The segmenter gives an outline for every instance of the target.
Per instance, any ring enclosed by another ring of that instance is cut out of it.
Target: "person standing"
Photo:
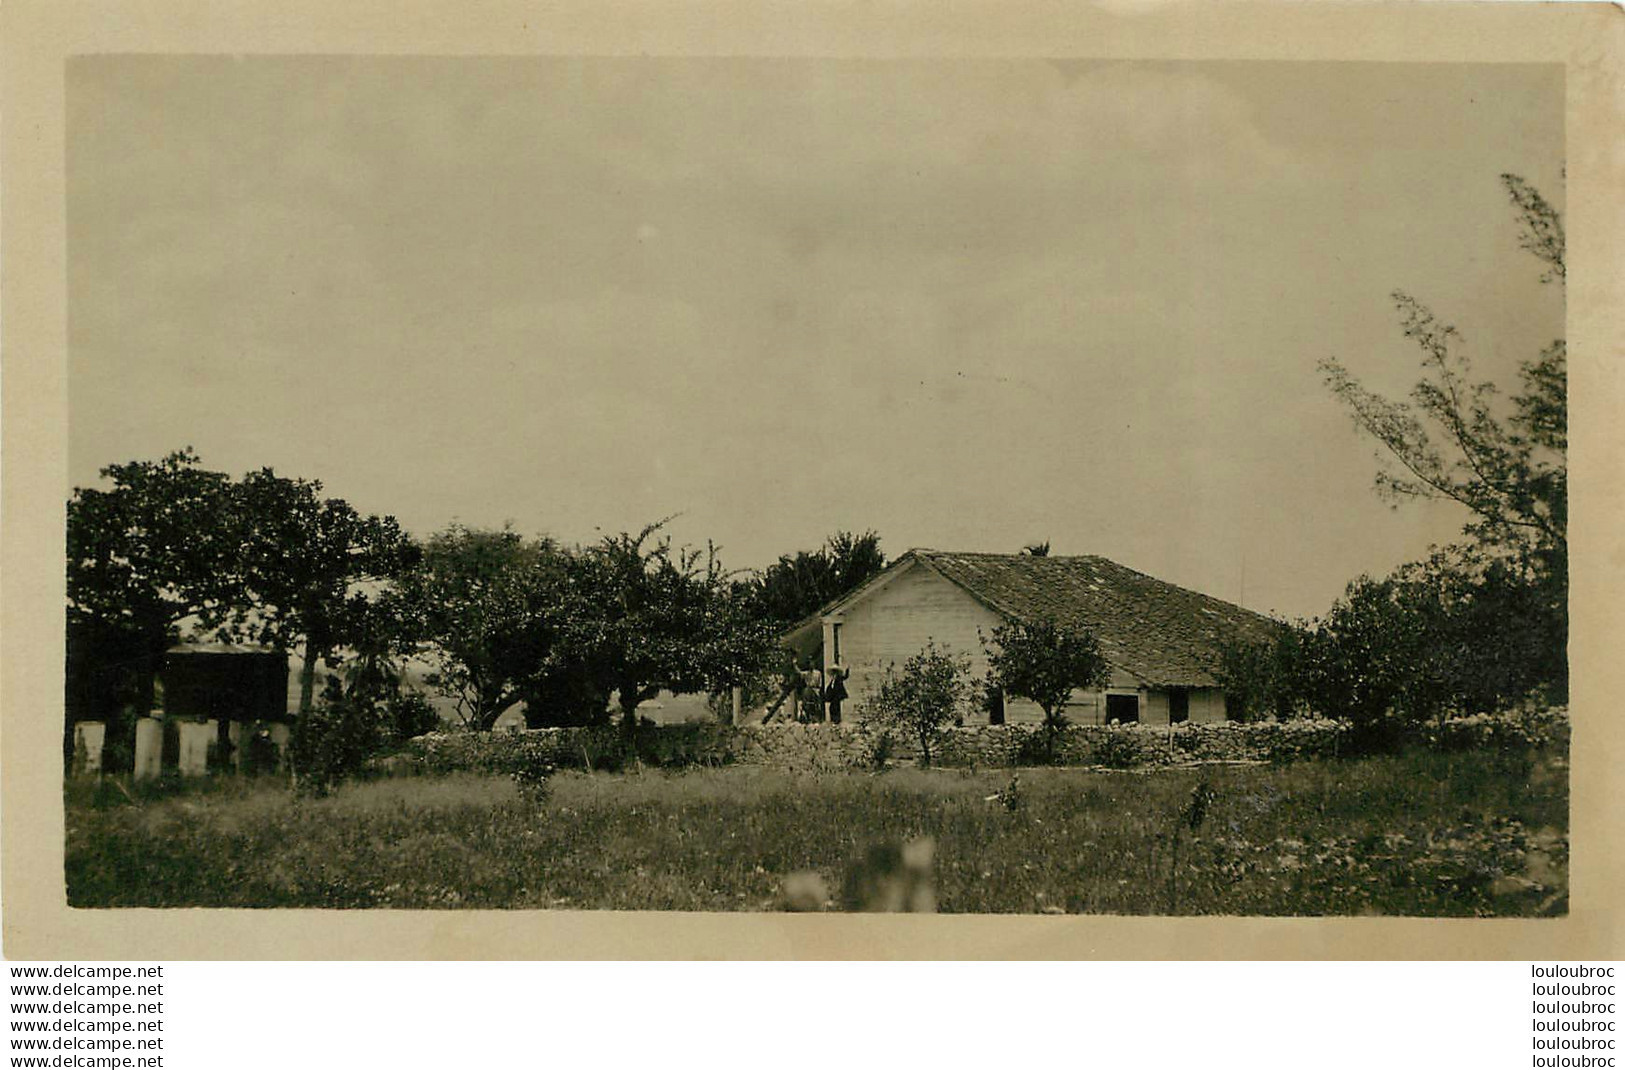
[[[841,724],[842,714],[842,703],[848,696],[843,680],[846,671],[837,666],[832,666],[829,675],[829,680],[824,690],[823,696],[830,723]]]

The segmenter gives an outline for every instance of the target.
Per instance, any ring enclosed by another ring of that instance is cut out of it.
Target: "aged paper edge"
[[[0,645],[0,904],[5,956],[15,959],[981,959],[1620,959],[1625,856],[1617,768],[1625,731],[1609,700],[1625,691],[1625,671],[1614,653],[1625,599],[1625,497],[1617,416],[1625,407],[1620,324],[1625,303],[1621,63],[1622,9],[1607,4],[1294,4],[947,2],[773,4],[743,0],[517,3],[286,0],[234,5],[144,0],[59,5],[27,0],[0,11],[4,31],[0,281],[4,395],[0,435]],[[97,53],[739,55],[838,57],[1088,57],[1109,59],[1553,63],[1566,67],[1571,398],[1573,755],[1571,915],[1551,920],[784,916],[590,912],[84,911],[65,907],[60,759],[63,609],[63,508],[67,487],[63,97],[66,58]]]

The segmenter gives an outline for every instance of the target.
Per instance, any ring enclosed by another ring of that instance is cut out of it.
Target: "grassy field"
[[[66,876],[70,904],[81,907],[131,906],[656,909],[711,911],[781,909],[790,875],[814,870],[835,890],[852,861],[874,843],[931,837],[941,911],[1321,915],[1523,915],[1566,911],[1568,769],[1556,756],[1417,753],[1402,756],[1257,767],[1217,767],[1137,773],[1028,768],[1010,792],[1011,773],[913,770],[797,776],[747,766],[679,773],[559,774],[542,801],[523,798],[509,781],[492,777],[403,778],[348,786],[325,799],[301,799],[272,781],[217,782],[175,794],[133,797],[113,783],[75,782],[68,787]],[[1213,790],[1200,828],[1179,820],[1199,783]]]

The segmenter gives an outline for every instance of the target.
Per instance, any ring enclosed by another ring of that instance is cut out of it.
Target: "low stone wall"
[[[745,726],[736,729],[740,742],[738,760],[743,763],[806,771],[874,767],[886,758],[884,737],[860,724],[807,724],[787,723]]]
[[[462,732],[435,733],[413,739],[405,752],[416,767],[429,772],[474,771],[508,775],[541,765],[568,768],[620,769],[634,761],[661,767],[748,764],[803,771],[874,768],[886,762],[913,761],[920,755],[917,740],[862,724],[785,724],[734,727],[716,724],[644,727],[630,743],[615,726],[482,733]],[[1053,762],[1061,765],[1130,768],[1208,761],[1287,761],[1334,757],[1347,749],[1351,729],[1341,721],[1304,719],[1283,722],[1184,724],[1171,727],[1130,725],[1067,725],[1055,739]],[[1418,730],[1416,742],[1441,749],[1562,744],[1567,742],[1567,710],[1557,709],[1460,718]],[[933,748],[933,764],[954,767],[1004,767],[1041,764],[1046,760],[1046,735],[1042,725],[1019,725],[955,727],[942,733]]]
[[[1327,720],[1304,720],[1288,722],[1184,724],[1172,726],[1134,726],[1068,725],[1055,735],[1053,759],[1056,764],[1127,768],[1197,761],[1282,761],[1335,756],[1346,741],[1348,729],[1345,723]],[[1044,727],[1037,725],[1008,725],[953,729],[945,733],[940,745],[940,765],[1006,766],[1044,763],[1050,745]]]
[[[642,727],[630,742],[618,727],[603,726],[506,731],[433,733],[410,740],[404,752],[426,772],[474,771],[510,775],[522,769],[548,764],[560,768],[618,769],[634,761],[664,767],[735,764],[753,764],[800,770],[863,768],[874,763],[875,736],[860,726],[791,723],[734,727],[709,724]]]

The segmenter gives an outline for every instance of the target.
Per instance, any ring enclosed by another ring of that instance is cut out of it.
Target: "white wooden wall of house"
[[[846,718],[856,720],[866,697],[877,689],[888,665],[900,666],[934,639],[939,648],[969,656],[971,680],[979,682],[987,675],[987,659],[980,639],[1004,622],[1002,617],[959,587],[917,563],[839,613],[824,619],[825,674],[834,665],[838,639],[840,659],[852,674],[846,684],[849,697]],[[1165,690],[1146,688],[1132,675],[1115,668],[1106,689],[1073,692],[1067,708],[1068,719],[1075,724],[1105,724],[1106,693],[1137,695],[1140,723],[1154,725],[1169,724],[1169,696]],[[1198,688],[1190,691],[1189,722],[1208,723],[1225,720],[1222,691],[1215,688]],[[1006,723],[1039,723],[1043,711],[1029,700],[1011,698],[1006,703]],[[978,706],[967,706],[963,712],[966,724],[987,723],[987,714]]]
[[[1210,723],[1221,722],[1227,719],[1223,690],[1219,688],[1201,688],[1192,690],[1190,696],[1189,721],[1193,723]]]
[[[866,697],[877,691],[887,666],[895,664],[900,670],[905,661],[934,640],[938,647],[970,658],[972,680],[984,679],[987,671],[986,657],[977,632],[989,635],[1004,619],[957,586],[917,563],[896,573],[884,584],[837,615],[825,618],[824,653],[826,674],[834,662],[837,642],[835,630],[838,626],[840,660],[852,673],[846,683],[850,704],[846,716],[855,720]],[[967,722],[976,712],[966,708]]]
[[[1139,687],[1134,677],[1115,669],[1112,678],[1105,690],[1074,691],[1069,700],[1065,713],[1072,724],[1106,724],[1105,694],[1134,694],[1137,698],[1140,724],[1165,726],[1169,723],[1170,703],[1168,692],[1160,689]],[[1223,722],[1226,718],[1222,689],[1215,688],[1194,688],[1189,691],[1188,721],[1193,724]],[[1010,699],[1005,706],[1007,723],[1039,723],[1042,719],[1042,711],[1035,703],[1020,699]]]

